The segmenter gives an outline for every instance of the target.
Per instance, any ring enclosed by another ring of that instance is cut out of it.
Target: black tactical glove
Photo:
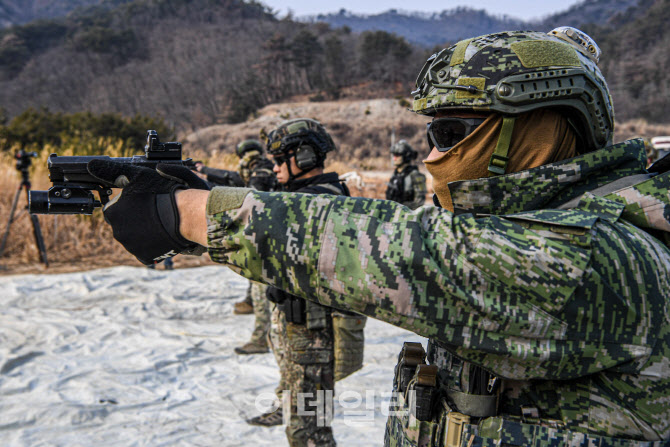
[[[90,174],[99,179],[113,184],[124,190],[104,207],[103,212],[106,222],[112,226],[114,238],[118,241],[143,264],[150,265],[180,253],[199,254],[204,253],[204,248],[183,238],[179,232],[179,216],[175,199],[175,191],[182,189],[209,189],[208,184],[187,168],[179,165],[159,164],[155,170],[148,168],[129,165],[107,160],[91,160],[87,167]]]

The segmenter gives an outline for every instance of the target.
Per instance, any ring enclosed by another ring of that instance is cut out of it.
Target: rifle
[[[245,183],[237,172],[228,170],[212,168],[205,166],[198,171],[205,175],[208,182],[214,185],[219,186],[240,187],[244,187]]]
[[[159,163],[178,164],[191,168],[195,163],[189,158],[182,161],[182,145],[178,142],[171,142],[161,143],[156,130],[148,130],[145,151],[145,155],[137,155],[130,157],[90,156],[59,156],[54,153],[50,154],[47,163],[50,179],[53,185],[48,191],[39,191],[31,190],[28,196],[30,214],[92,214],[93,210],[108,203],[115,185],[97,179],[90,175],[87,169],[88,162],[95,159],[102,159],[155,169]],[[92,191],[97,191],[99,199],[98,201]]]

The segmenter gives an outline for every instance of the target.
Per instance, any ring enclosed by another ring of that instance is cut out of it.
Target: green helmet
[[[318,166],[322,166],[327,153],[336,149],[335,145],[331,137],[322,125],[316,120],[304,118],[298,118],[281,123],[278,127],[269,133],[267,139],[267,149],[270,154],[275,155],[285,154],[289,152],[295,152],[295,156],[297,165],[301,170],[306,171]]]
[[[236,153],[239,158],[242,158],[247,152],[254,151],[258,151],[262,155],[264,150],[262,145],[260,141],[252,139],[248,139],[250,140],[245,140],[239,143],[236,148]]]
[[[410,162],[417,158],[418,154],[411,146],[406,140],[400,140],[392,146],[391,149],[391,154],[395,155],[402,156],[403,165]]]
[[[591,151],[611,143],[613,132],[614,114],[608,86],[597,65],[600,50],[589,36],[575,28],[560,27],[547,34],[539,32],[525,31],[502,32],[464,40],[429,57],[417,78],[413,109],[416,113],[433,116],[437,111],[455,110],[495,112],[507,115],[516,115],[536,109],[550,107],[564,110],[564,114],[582,141],[581,151]]]

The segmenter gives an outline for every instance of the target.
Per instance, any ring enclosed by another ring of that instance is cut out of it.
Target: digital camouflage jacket
[[[670,232],[670,172],[600,197],[588,192],[619,179],[646,173],[644,147],[637,139],[549,165],[498,177],[451,183],[450,188],[457,214],[428,205],[412,211],[393,202],[359,198],[252,192],[238,193],[235,199],[221,187],[211,191],[208,205],[209,251],[213,260],[227,264],[245,276],[333,307],[353,310],[413,331],[432,340],[463,361],[481,366],[504,381],[499,409],[503,416],[520,417],[520,406],[530,404],[539,410],[539,416],[572,431],[620,438],[653,440],[670,439],[670,250],[659,240]],[[573,209],[558,209],[565,203],[579,197]]]
[[[287,185],[281,185],[284,192],[290,192],[316,194],[327,194],[349,196],[350,194],[346,184],[340,181],[337,173],[332,172],[303,179],[296,179],[292,181]],[[307,319],[311,320],[309,313],[322,316],[317,320],[324,320],[317,322],[316,326],[320,329],[326,326],[325,318],[332,318],[329,311],[324,311],[322,306],[311,304],[308,300],[307,313]],[[294,299],[301,299],[300,297],[296,298],[290,294],[284,292],[280,290],[270,290],[268,293],[276,297],[281,296],[284,303],[280,305],[280,309],[284,310],[288,304],[290,308],[290,304],[285,302]]]

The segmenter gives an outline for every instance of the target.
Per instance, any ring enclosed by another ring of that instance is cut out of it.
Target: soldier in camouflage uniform
[[[275,287],[268,287],[268,299],[278,305],[273,313],[273,325],[270,337],[274,353],[280,368],[280,382],[277,392],[280,401],[284,401],[284,393],[288,392],[291,406],[286,431],[290,446],[335,446],[330,423],[332,412],[332,396],[335,379],[335,344],[333,322],[333,309],[285,292]],[[324,173],[324,163],[327,153],[335,149],[335,144],[323,126],[315,120],[299,118],[285,122],[268,135],[268,150],[275,163],[274,171],[283,191],[301,193],[349,196],[348,188],[340,181],[337,173]],[[280,424],[284,415],[281,408],[273,412],[267,413],[249,420],[250,424],[267,426]],[[322,398],[320,404],[313,405],[320,394]]]
[[[211,258],[251,278],[332,307],[354,310],[413,331],[430,339],[426,358],[422,346],[405,344],[396,372],[397,410],[387,421],[386,446],[598,446],[661,447],[670,443],[670,165],[658,162],[647,169],[643,142],[634,140],[612,145],[613,113],[608,87],[597,65],[599,50],[590,37],[570,27],[550,32],[505,32],[464,40],[431,56],[417,78],[413,110],[433,117],[427,133],[433,148],[426,162],[433,176],[438,206],[411,211],[392,202],[371,199],[260,192],[221,188],[207,192],[191,188],[175,195],[182,224],[176,234],[208,248]],[[164,243],[151,251],[134,242],[148,234],[143,225],[117,234],[143,200],[137,180],[105,213],[119,240],[145,263],[167,250],[189,250],[193,247]],[[111,181],[132,168],[113,168],[98,162],[88,169]],[[284,215],[285,226],[271,225]],[[191,184],[185,171],[181,183]]]
[[[270,307],[266,298],[266,285],[251,281],[244,301],[235,304],[235,313],[242,314],[253,312],[255,317],[254,328],[249,342],[233,350],[240,355],[263,353],[269,352],[268,340],[271,321]],[[276,187],[276,178],[272,170],[273,166],[272,162],[265,157],[262,144],[256,140],[244,140],[237,145],[236,153],[240,160],[239,165],[239,174],[246,186],[261,191],[274,191]]]
[[[398,202],[412,209],[415,209],[425,204],[426,192],[426,176],[419,172],[418,167],[411,162],[417,158],[418,154],[405,140],[400,140],[391,147],[392,161],[395,168],[393,175],[390,180],[386,192],[386,199]]]
[[[263,145],[259,140],[244,140],[237,145],[236,149],[236,153],[239,158],[239,174],[246,186],[261,191],[274,191],[277,187],[277,182],[276,177],[273,171],[273,164],[269,159],[265,157]]]
[[[262,191],[274,191],[276,187],[276,179],[272,170],[273,163],[264,156],[264,150],[262,144],[256,140],[245,140],[236,145],[236,153],[239,158],[239,173],[227,170],[208,167],[201,162],[196,162],[196,169],[210,184],[218,186],[247,187]],[[264,353],[269,352],[268,339],[270,324],[270,310],[265,296],[266,292],[266,285],[250,281],[244,300],[234,304],[234,314],[254,314],[255,318],[254,328],[250,340],[242,346],[234,348],[234,352],[241,355]]]

